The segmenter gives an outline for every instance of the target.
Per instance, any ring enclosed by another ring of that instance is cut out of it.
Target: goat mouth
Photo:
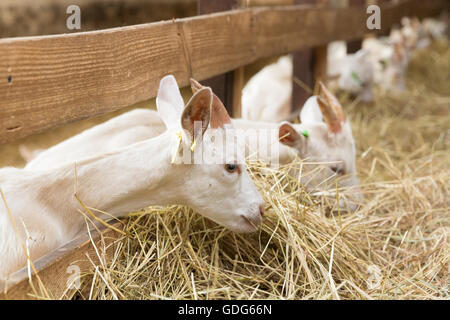
[[[257,226],[260,224],[256,224],[250,220],[250,219],[243,215],[241,215],[241,216],[249,227],[255,231],[258,230],[259,227]]]

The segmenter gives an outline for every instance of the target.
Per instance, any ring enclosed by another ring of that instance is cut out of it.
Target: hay
[[[95,267],[94,271],[83,276],[82,287],[74,296],[85,299],[383,299],[449,299],[449,204],[450,158],[448,153],[450,116],[449,112],[450,100],[448,93],[450,53],[448,41],[433,44],[432,48],[416,53],[409,68],[406,93],[398,95],[377,93],[376,103],[368,105],[350,101],[344,96],[340,97],[351,120],[358,151],[358,170],[365,199],[360,208],[352,213],[336,211],[329,215],[329,205],[324,198],[308,194],[297,181],[286,176],[287,166],[269,175],[261,175],[261,163],[250,163],[250,172],[266,200],[266,215],[260,232],[248,235],[234,234],[183,207],[151,208],[132,214],[126,220],[128,235],[119,239],[113,255]],[[352,191],[340,190],[341,196]],[[100,257],[104,248],[98,247]]]

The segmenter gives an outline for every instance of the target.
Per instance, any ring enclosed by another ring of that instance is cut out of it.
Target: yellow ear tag
[[[194,152],[196,145],[196,140],[194,137],[194,140],[190,148],[191,152]]]
[[[173,164],[175,162],[177,154],[178,154],[180,143],[181,145],[182,139],[182,134],[180,131],[176,133],[178,139],[177,143],[176,148],[174,151],[171,162]]]

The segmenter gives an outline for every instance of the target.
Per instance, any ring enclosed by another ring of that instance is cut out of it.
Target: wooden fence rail
[[[100,260],[106,261],[108,256],[112,255],[116,246],[118,239],[120,239],[120,234],[109,228],[101,226],[97,229],[93,228],[90,233],[83,234],[57,249],[33,262],[34,266],[39,273],[39,279],[43,284],[43,288],[32,271],[31,281],[29,280],[29,268],[23,268],[12,275],[5,284],[0,283],[0,300],[27,299],[63,299],[69,297],[75,289],[70,289],[70,267],[74,266],[78,267],[81,274],[92,268],[92,263],[97,265],[101,264]],[[123,223],[115,222],[112,227],[119,229],[123,228]]]
[[[323,46],[332,41],[339,40],[351,41],[361,39],[367,31],[366,26],[367,15],[364,6],[351,6],[343,8],[316,8],[311,5],[288,5],[275,7],[253,7],[175,20],[90,32],[51,36],[0,39],[0,143],[4,143],[74,121],[105,113],[155,97],[160,79],[167,74],[174,74],[180,87],[188,85],[190,77],[203,80],[234,70],[262,58]],[[84,235],[34,262],[40,276],[53,298],[61,297],[65,289],[67,275],[66,270],[74,260],[83,261],[80,265],[86,270],[90,265],[85,258],[87,254],[95,261],[94,247],[88,236]],[[377,33],[385,33],[404,16],[430,17],[449,7],[447,0],[401,0],[394,3],[380,0],[382,29]],[[30,298],[31,287],[27,269],[22,269],[12,276],[6,292],[0,283],[0,299],[14,298],[19,299]],[[93,243],[97,243],[103,238],[114,239],[111,229],[104,229],[100,232],[92,234]],[[35,275],[31,273],[33,282],[36,287]]]

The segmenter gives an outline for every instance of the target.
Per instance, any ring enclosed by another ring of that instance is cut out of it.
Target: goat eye
[[[236,171],[237,171],[238,166],[235,164],[227,164],[226,163],[225,168],[228,172],[233,173]]]
[[[337,166],[333,166],[329,168],[331,169],[331,170],[337,174],[340,175],[344,174],[344,169],[341,168]]]
[[[381,64],[383,71],[387,66],[387,61],[385,60],[379,60],[379,63]]]

